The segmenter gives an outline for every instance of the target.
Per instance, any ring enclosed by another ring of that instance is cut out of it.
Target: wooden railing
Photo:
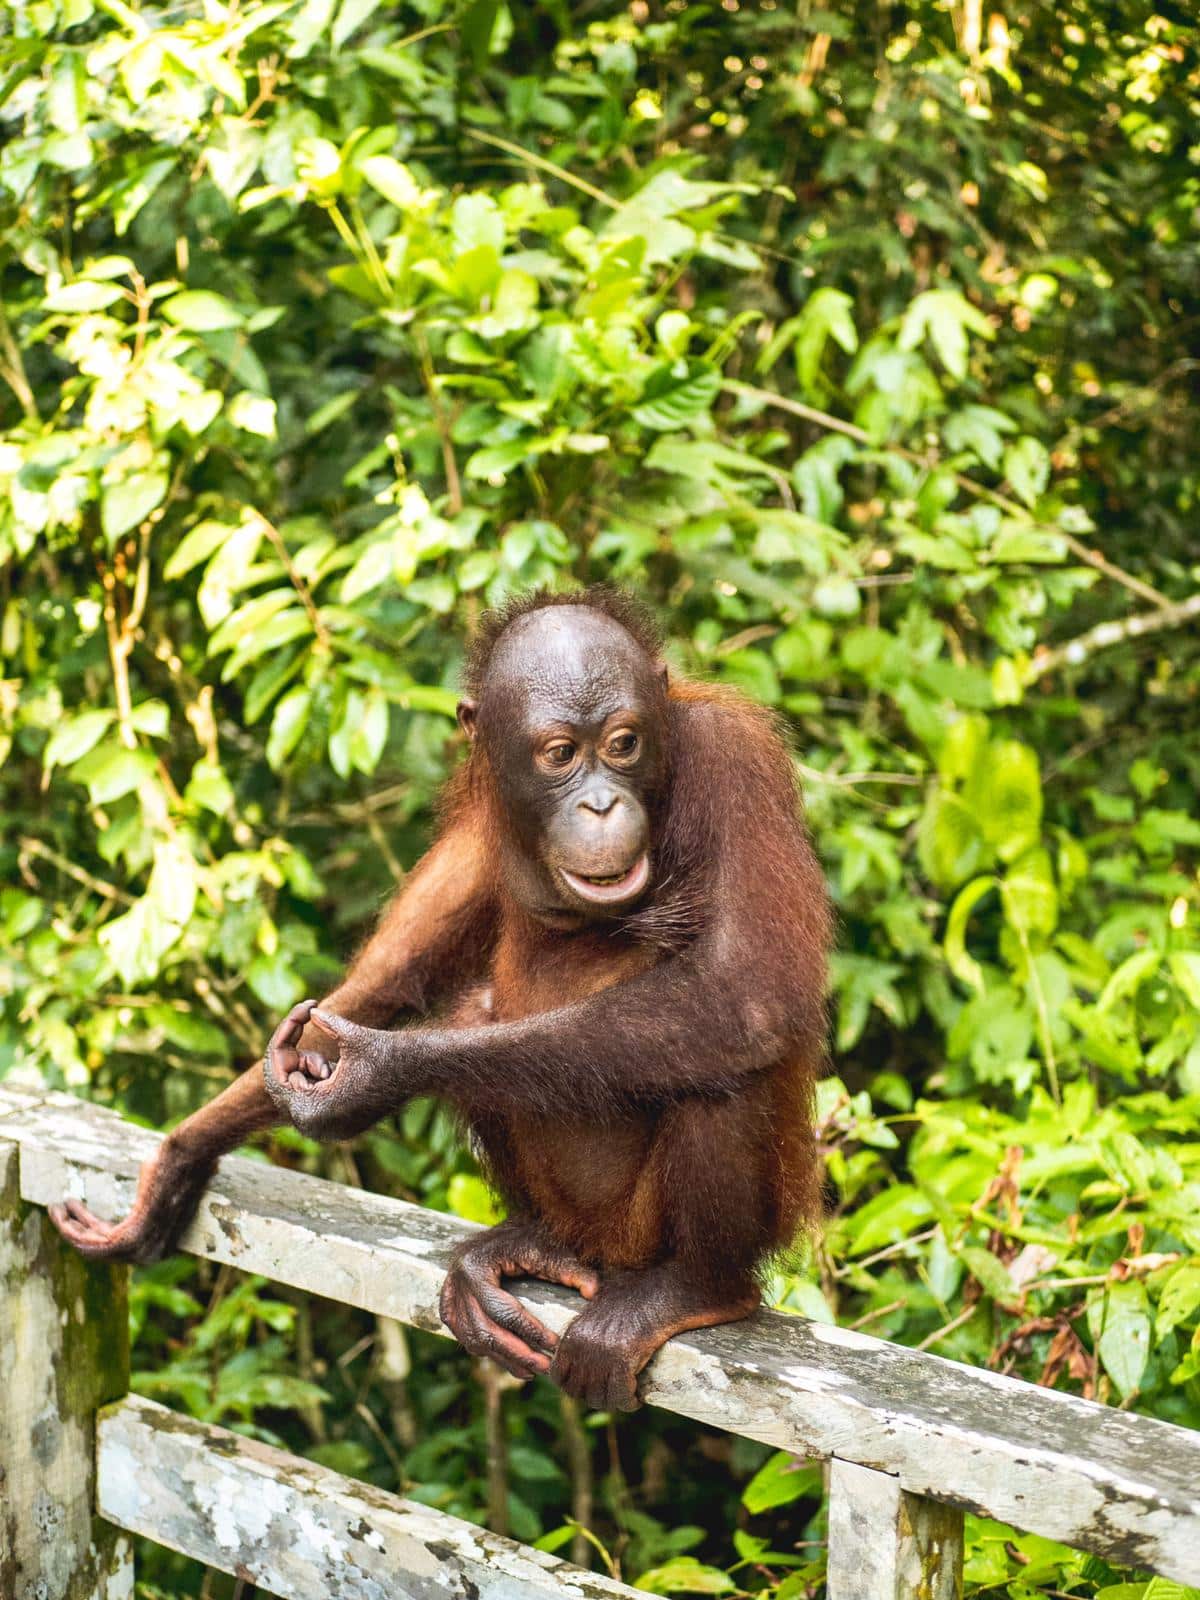
[[[137,1171],[159,1137],[65,1095],[0,1088],[0,1593],[4,1600],[126,1600],[133,1592],[128,1533],[142,1535],[290,1600],[544,1596],[598,1599],[637,1591],[440,1513],[128,1394],[125,1270],[87,1263],[64,1247],[40,1208],[71,1193],[109,1216],[129,1207]],[[660,1352],[644,1378],[646,1400],[691,1419],[829,1463],[829,1600],[951,1600],[961,1594],[962,1513],[965,1508],[1130,1566],[1200,1585],[1200,1434],[850,1332],[764,1312],[749,1322],[680,1337]],[[450,1249],[470,1226],[450,1217],[243,1158],[224,1160],[181,1249],[437,1333],[437,1295]],[[554,1328],[566,1324],[575,1297],[532,1283],[521,1298]]]

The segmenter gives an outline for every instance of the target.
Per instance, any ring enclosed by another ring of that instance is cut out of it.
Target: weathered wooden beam
[[[1200,1584],[1200,1434],[845,1330],[765,1312],[751,1321],[673,1339],[649,1367],[642,1391],[650,1403],[800,1455],[833,1456],[897,1476],[902,1489],[983,1514],[1120,1562]],[[222,1166],[183,1245],[186,1250],[436,1332],[437,1296],[451,1247],[470,1227],[457,1219],[245,1159],[230,1158]],[[24,1197],[42,1205],[74,1192],[104,1215],[121,1215],[130,1204],[138,1164],[154,1149],[158,1137],[65,1095],[30,1096],[0,1088],[0,1131],[22,1143],[21,1183]],[[536,1314],[560,1329],[580,1303],[572,1293],[530,1283],[521,1296]]]
[[[963,1514],[959,1509],[904,1492],[897,1477],[834,1457],[830,1464],[828,1518],[828,1600],[962,1600]]]
[[[128,1384],[125,1269],[92,1266],[64,1247],[45,1216],[19,1199],[18,1146],[0,1138],[0,1595],[6,1600],[131,1600],[134,1572],[128,1540],[93,1517],[94,1419],[98,1405],[124,1393]]]
[[[136,1396],[109,1407],[98,1420],[98,1507],[108,1521],[235,1576],[253,1581],[283,1600],[393,1600],[400,1595],[409,1600],[515,1600],[516,1596],[554,1600],[636,1600],[637,1591],[413,1501],[403,1499],[232,1432],[196,1421]]]

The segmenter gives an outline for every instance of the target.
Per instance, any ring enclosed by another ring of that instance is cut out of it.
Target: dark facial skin
[[[458,710],[463,728],[484,746],[513,835],[504,854],[505,876],[511,893],[528,912],[554,926],[607,919],[632,907],[653,882],[652,821],[665,776],[665,674],[611,618],[586,606],[549,607],[522,619],[507,632],[496,649],[481,702],[464,701]]]

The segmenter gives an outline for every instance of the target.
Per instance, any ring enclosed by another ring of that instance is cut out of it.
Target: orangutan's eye
[[[547,747],[544,753],[545,759],[550,765],[561,768],[570,764],[575,754],[575,746],[568,741],[561,741]]]
[[[639,747],[638,735],[630,730],[621,730],[613,735],[609,740],[607,746],[608,754],[613,757],[624,760],[631,758],[637,751]]]

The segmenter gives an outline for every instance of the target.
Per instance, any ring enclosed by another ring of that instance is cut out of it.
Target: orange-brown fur
[[[817,1182],[812,1137],[812,1091],[822,1047],[820,1021],[829,920],[823,881],[800,827],[790,762],[775,719],[731,690],[678,679],[670,687],[670,705],[718,720],[727,756],[695,776],[738,813],[738,828],[768,875],[792,891],[763,898],[754,911],[770,945],[798,968],[791,975],[810,997],[811,1023],[774,1066],[743,1089],[735,1106],[689,1102],[638,1107],[599,1121],[591,1112],[520,1108],[471,1119],[493,1179],[514,1208],[537,1215],[582,1258],[605,1267],[642,1267],[682,1251],[719,1254],[727,1237],[734,1255],[746,1254],[747,1216],[754,1260],[790,1242],[817,1210]],[[704,920],[707,897],[721,890],[708,863],[692,880],[674,883],[676,898],[663,911],[653,905],[627,927],[564,934],[542,926],[505,901],[499,883],[493,887],[500,908],[486,984],[486,1020],[512,1022],[570,1005],[659,965]],[[454,790],[442,837],[465,833],[494,861],[493,842],[504,828],[482,758],[477,752]],[[671,866],[682,875],[712,852],[711,803],[677,812]],[[698,1174],[720,1170],[707,1204],[687,1218],[675,1218],[672,1195],[696,1192]],[[764,790],[775,793],[776,809],[763,817],[746,808],[747,799]],[[779,838],[781,796],[792,814],[790,837]],[[748,990],[769,983],[772,975],[748,970],[743,977]],[[476,1002],[453,1020],[469,1026],[482,1019]],[[676,756],[676,776],[692,757],[686,749]],[[719,1008],[729,997],[713,993],[708,1003]]]
[[[554,1358],[565,1388],[609,1405],[630,1403],[635,1373],[670,1332],[747,1314],[756,1301],[752,1271],[817,1209],[810,1097],[823,1048],[825,963],[831,923],[825,887],[802,824],[790,755],[773,718],[733,692],[677,679],[658,708],[668,763],[662,792],[647,793],[653,879],[640,905],[601,924],[552,926],[521,909],[501,869],[513,832],[480,743],[448,790],[440,833],[323,1009],[360,1034],[358,1070],[344,1054],[335,1075],[322,1063],[321,1083],[358,1085],[354,1126],[366,1126],[416,1093],[438,1092],[460,1109],[511,1209],[531,1222],[510,1250],[512,1263],[571,1282],[583,1281],[563,1252],[611,1273]],[[64,1236],[91,1257],[152,1261],[177,1241],[220,1154],[278,1118],[273,1098],[323,1047],[306,1002],[277,1028],[267,1060],[175,1131],[145,1170],[134,1209],[122,1223],[105,1223],[75,1200],[52,1213]],[[583,605],[603,611],[631,635],[652,673],[659,646],[652,623],[629,597],[591,590],[576,596],[528,596],[487,620],[468,662],[468,690],[478,691],[497,643],[512,622],[544,606]],[[466,1306],[511,1259],[504,1241],[482,1277],[464,1279],[447,1304],[467,1347],[510,1361],[510,1371],[544,1370],[546,1358],[512,1352],[515,1301],[508,1308],[510,1335]],[[385,1032],[416,1017],[419,1027]],[[304,1100],[319,1105],[320,1083]]]

